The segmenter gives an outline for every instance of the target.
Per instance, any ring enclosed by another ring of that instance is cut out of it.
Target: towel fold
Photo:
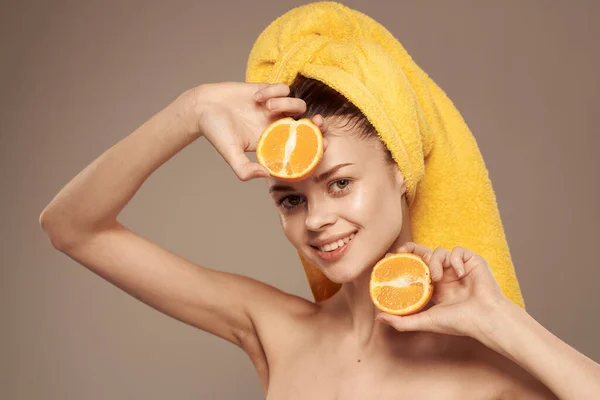
[[[524,303],[512,262],[492,185],[483,159],[475,139],[459,112],[445,93],[412,59],[403,47],[386,28],[365,14],[335,2],[316,2],[292,9],[272,22],[260,35],[252,48],[247,64],[246,81],[251,82],[284,83],[290,86],[298,74],[318,80],[339,92],[360,109],[376,129],[383,142],[390,150],[406,181],[407,197],[413,240],[430,248],[463,246],[479,254],[489,262],[493,273],[506,296],[524,308]],[[332,296],[341,286],[330,281],[312,264],[300,255],[315,301],[319,302]]]

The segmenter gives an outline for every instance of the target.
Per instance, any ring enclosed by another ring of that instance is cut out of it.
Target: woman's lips
[[[354,234],[354,237],[347,243],[340,247],[334,250],[330,251],[322,251],[317,248],[311,246],[318,256],[322,259],[326,261],[336,261],[340,259],[345,255],[352,244],[356,239],[356,234]]]

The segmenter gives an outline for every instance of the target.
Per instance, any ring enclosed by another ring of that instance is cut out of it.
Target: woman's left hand
[[[483,323],[495,308],[509,300],[504,296],[490,269],[488,262],[482,257],[465,248],[455,247],[452,251],[442,248],[432,250],[420,244],[409,242],[401,246],[396,252],[406,252],[415,254],[421,257],[429,266],[434,287],[434,291],[429,308],[412,315],[404,316],[397,316],[381,312],[375,319],[387,323],[399,331],[426,331],[459,336],[470,336],[477,339],[487,327]]]

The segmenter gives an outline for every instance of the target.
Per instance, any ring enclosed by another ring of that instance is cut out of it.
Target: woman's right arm
[[[256,335],[250,314],[279,292],[270,286],[240,275],[223,272],[199,266],[143,238],[119,223],[117,217],[151,173],[186,146],[202,136],[206,137],[230,165],[241,181],[265,175],[266,171],[260,165],[250,162],[244,152],[254,150],[257,139],[265,128],[285,112],[290,115],[302,113],[305,105],[286,97],[289,90],[288,86],[241,83],[207,84],[188,90],[126,137],[107,150],[71,180],[44,209],[40,217],[40,223],[54,247],[95,273],[150,306],[181,321],[221,337],[241,347],[249,335]],[[281,108],[268,110],[264,101],[268,99]],[[261,102],[254,99],[253,93],[262,91],[265,96]]]

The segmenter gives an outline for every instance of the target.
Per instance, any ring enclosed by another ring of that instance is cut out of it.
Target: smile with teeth
[[[319,251],[328,252],[335,250],[351,241],[355,234],[354,233],[344,238],[331,243],[326,244],[322,246],[318,246]]]

